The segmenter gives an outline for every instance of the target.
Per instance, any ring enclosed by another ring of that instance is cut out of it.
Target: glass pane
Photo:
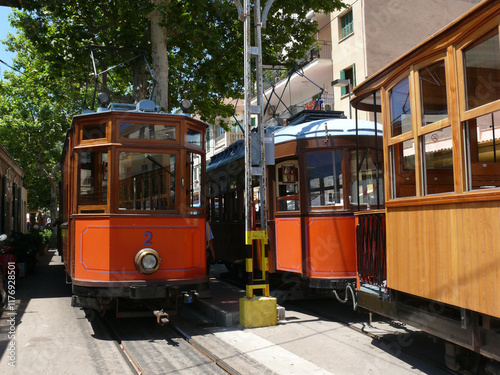
[[[176,156],[172,154],[127,152],[121,152],[119,155],[119,210],[170,210],[175,209],[175,190]]]
[[[421,91],[422,113],[422,125],[424,126],[438,121],[448,117],[447,101],[446,78],[444,60],[418,71],[419,75]]]
[[[82,151],[79,155],[79,174],[80,182],[78,202],[79,205],[105,205],[107,202],[107,191],[108,169],[108,156],[107,152],[95,151]]]
[[[466,101],[467,109],[472,109],[491,102],[500,99],[500,55],[499,36],[496,30],[493,35],[488,35],[484,41],[470,48],[464,52],[464,60],[466,80]]]
[[[176,140],[176,127],[172,126],[156,124],[125,123],[120,123],[120,139],[135,139],[158,140]]]
[[[416,196],[415,164],[415,148],[413,139],[411,139],[394,145],[390,147],[391,157],[392,194],[393,198],[409,197]]]
[[[454,192],[453,172],[452,131],[450,126],[428,134],[423,137],[424,169],[424,195]]]
[[[289,160],[276,165],[277,197],[277,205],[278,211],[295,211],[299,210],[299,177],[298,160]]]
[[[196,145],[200,147],[202,146],[201,139],[201,133],[192,129],[187,129],[187,136],[186,141],[189,145],[190,144]]]
[[[102,123],[98,124],[84,125],[82,128],[82,140],[86,140],[99,139],[106,138],[106,123]]]
[[[359,190],[357,187],[357,183],[356,151],[351,151],[351,180],[352,188],[349,199],[352,205],[357,205],[359,196],[361,208],[367,208],[370,206],[376,206],[377,202],[377,193],[378,191],[380,205],[384,205],[384,196],[383,191],[384,187],[383,182],[383,158],[382,151],[380,151],[378,156],[379,182],[377,187],[377,173],[375,163],[375,149],[361,149],[359,152]]]
[[[500,112],[494,112],[468,121],[466,122],[468,154],[469,156],[469,170],[470,190],[481,189],[486,189],[500,187]]]
[[[343,206],[343,187],[342,164],[342,151],[321,151],[306,154],[307,174],[307,182],[309,202],[309,207],[328,206]]]
[[[411,131],[411,112],[410,105],[409,82],[408,78],[405,78],[389,91],[390,96],[391,122],[391,136],[394,137]]]
[[[190,180],[189,197],[190,207],[194,207],[199,208],[201,207],[201,194],[200,196],[201,188],[201,170],[202,164],[201,155],[193,153],[189,153],[188,157],[190,161]]]

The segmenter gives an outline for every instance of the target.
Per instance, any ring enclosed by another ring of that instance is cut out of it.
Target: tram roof
[[[216,168],[230,163],[236,160],[244,158],[245,154],[244,140],[238,140],[229,146],[221,152],[215,155],[210,158],[210,162],[207,166],[207,172]]]
[[[183,113],[174,114],[161,111],[159,106],[156,105],[153,101],[145,99],[135,104],[121,103],[110,103],[108,107],[100,107],[96,110],[85,110],[80,114],[74,116],[74,118],[98,114],[113,113],[122,112],[131,113],[150,114],[170,116],[187,117],[196,121],[204,124],[208,126],[209,124],[205,122],[193,117],[189,114]]]
[[[370,96],[377,91],[377,111],[380,111],[380,103],[381,103],[379,90],[389,82],[407,69],[417,61],[422,61],[424,57],[435,56],[444,51],[471,30],[463,29],[467,24],[471,24],[473,29],[487,22],[489,18],[495,16],[495,9],[498,5],[498,0],[484,0],[475,5],[462,15],[426,39],[367,78],[353,89],[353,96],[350,103],[357,103],[359,109],[371,111],[374,105]]]
[[[336,119],[322,119],[285,127],[274,132],[274,142],[275,144],[307,138],[324,137],[327,130],[328,136],[352,136],[356,134],[356,121],[351,119],[344,119],[338,118]],[[363,136],[374,136],[375,132],[375,126],[373,121],[358,120],[358,135]],[[377,123],[377,134],[382,137],[382,125]]]
[[[351,119],[335,118],[333,119],[327,119],[317,120],[299,124],[291,125],[282,128],[278,128],[274,133],[274,143],[276,144],[299,139],[308,138],[325,137],[325,124],[328,131],[328,136],[355,136],[356,132],[356,121]],[[211,157],[209,164],[207,166],[207,172],[235,161],[244,158],[245,153],[244,140],[238,140],[225,149],[221,152]],[[358,135],[363,136],[373,136],[375,133],[375,126],[373,121],[358,120]],[[382,125],[377,123],[377,134],[382,137]]]

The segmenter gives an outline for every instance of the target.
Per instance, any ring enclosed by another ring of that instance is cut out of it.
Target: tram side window
[[[449,126],[427,134],[420,139],[422,139],[424,190],[424,195],[454,192],[453,165],[452,138],[452,131],[451,126]]]
[[[299,175],[298,160],[290,160],[277,164],[276,167],[277,205],[278,211],[298,211],[300,207],[299,206]]]
[[[466,86],[466,104],[468,110],[500,99],[500,68],[498,63],[500,60],[500,43],[498,31],[497,29],[487,34],[466,50],[464,52],[464,58]]]
[[[391,136],[393,137],[410,132],[412,128],[411,119],[410,97],[409,84],[409,79],[408,76],[392,88],[389,93],[390,97],[391,132]]]
[[[395,144],[390,147],[391,167],[391,174],[392,198],[412,197],[416,195],[415,164],[415,153],[414,140],[412,139]]]
[[[419,77],[421,92],[421,97],[422,107],[421,111],[422,117],[422,126],[424,126],[444,119],[448,117],[446,85],[446,76],[444,60],[423,68],[419,72]]]
[[[362,208],[367,208],[377,204],[377,193],[379,196],[379,201],[380,205],[384,205],[384,199],[383,188],[384,188],[382,163],[383,159],[382,153],[380,150],[378,157],[379,181],[377,185],[377,169],[375,163],[375,150],[367,148],[359,150],[359,156],[358,169],[356,166],[356,151],[351,151],[351,179],[352,187],[350,199],[350,204],[357,205],[359,197],[359,202]],[[359,190],[357,187],[357,169],[359,172]]]
[[[189,144],[195,145],[201,147],[202,145],[201,132],[191,129],[188,128],[187,130],[186,137],[186,143]]]
[[[82,140],[89,140],[106,138],[106,123],[101,123],[97,124],[93,124],[85,125],[82,128]]]
[[[152,124],[134,123],[130,123],[120,122],[120,139],[134,139],[157,140],[176,140],[176,126],[173,126],[161,124]]]
[[[308,199],[310,207],[331,206],[343,206],[343,186],[342,163],[342,151],[320,151],[306,154],[307,176]]]
[[[500,187],[500,111],[481,116],[470,120],[465,123],[468,172],[469,190],[486,189],[496,188]]]
[[[119,152],[119,210],[175,210],[176,155],[174,154],[129,152]]]
[[[101,151],[81,151],[79,154],[79,186],[78,205],[105,205],[107,201],[108,164],[108,153]]]
[[[188,153],[189,167],[189,177],[190,175],[189,187],[187,191],[189,197],[188,201],[191,208],[201,208],[201,172],[202,164],[201,155],[194,153]]]

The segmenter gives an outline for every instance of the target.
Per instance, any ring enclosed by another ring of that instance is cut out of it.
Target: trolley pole
[[[267,17],[267,13],[274,0],[268,0],[261,16],[261,9],[260,0],[255,0],[254,7],[255,47],[251,42],[251,0],[244,0],[242,7],[239,0],[234,0],[244,24],[244,105],[245,175],[245,231],[246,253],[246,270],[247,276],[246,297],[240,299],[240,324],[245,327],[257,327],[273,325],[277,325],[277,304],[276,299],[271,297],[269,288],[267,247],[268,241],[267,223],[268,219],[267,208],[267,185],[264,132],[262,123],[263,117],[263,87],[262,50],[261,31]],[[257,223],[253,221],[254,204],[253,175],[259,176],[260,194],[260,215],[261,229],[257,229]],[[254,262],[254,245],[260,249],[260,261],[261,278],[255,278],[253,266]],[[252,58],[255,62],[255,69],[257,101],[255,106],[251,106],[252,94]],[[252,115],[256,116],[258,139],[253,138],[260,143],[260,147],[253,147],[251,123]],[[260,155],[253,157],[252,152],[260,148]],[[261,290],[262,296],[254,296],[254,290]],[[257,166],[254,160],[259,160]]]

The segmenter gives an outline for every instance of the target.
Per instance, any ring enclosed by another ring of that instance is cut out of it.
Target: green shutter
[[[341,21],[341,32],[342,38],[344,38],[353,33],[353,23],[352,10],[342,16]]]

